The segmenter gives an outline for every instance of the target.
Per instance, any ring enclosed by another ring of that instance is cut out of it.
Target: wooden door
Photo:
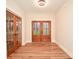
[[[15,50],[19,47],[21,46],[21,39],[22,35],[21,37],[22,31],[21,33],[22,28],[21,25],[22,27],[21,22],[21,18],[15,15],[14,16],[14,46]]]
[[[6,12],[6,28],[7,40],[7,49],[8,55],[12,53],[14,50],[14,45],[15,47],[14,42],[14,15],[11,13],[7,11]]]
[[[33,40],[31,41],[36,42],[40,42],[41,36],[41,22],[39,21],[33,21],[32,24],[32,38]]]
[[[51,22],[49,21],[32,21],[32,41],[35,42],[51,42]]]
[[[51,22],[49,21],[43,21],[42,24],[42,29],[41,38],[41,42],[51,42]]]
[[[22,37],[21,33],[22,35],[22,30],[21,32],[22,28],[22,24],[21,17],[20,19],[17,15],[16,18],[16,23],[15,21],[16,27],[15,25],[16,29],[15,35],[16,33],[15,37],[16,41],[16,47],[17,49],[20,45],[21,47],[21,41]]]
[[[21,25],[22,27],[21,22],[21,18],[15,15],[7,10],[6,13],[6,30],[7,34],[6,32],[7,36],[6,34],[7,38],[7,54],[8,56],[12,53],[19,47],[21,46],[21,39],[22,35],[21,37],[22,31],[21,32],[22,28]]]

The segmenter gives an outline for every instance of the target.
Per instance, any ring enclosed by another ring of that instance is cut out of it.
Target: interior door
[[[51,42],[51,22],[49,21],[43,21],[42,24],[42,29],[41,38],[41,42]]]
[[[6,13],[6,30],[7,44],[7,54],[8,56],[12,53],[19,47],[21,46],[21,44],[22,40],[21,42],[22,36],[22,22],[21,18],[15,15],[7,10]]]
[[[22,27],[22,23],[21,18],[17,17],[16,18],[16,45],[17,47],[21,46],[21,38],[22,40],[21,35],[22,37],[21,33]]]
[[[41,36],[40,38],[41,34],[41,22],[39,21],[33,21],[32,24],[32,41],[35,42],[40,42]]]
[[[49,21],[32,21],[32,41],[35,42],[51,42],[51,22]]]
[[[7,50],[8,54],[12,54],[11,53],[14,49],[14,15],[11,13],[7,11],[6,12],[6,32],[7,36],[6,34],[7,40]],[[10,51],[10,52],[9,53],[9,51]]]

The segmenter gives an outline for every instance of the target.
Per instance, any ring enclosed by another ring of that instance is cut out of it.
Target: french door
[[[51,21],[32,21],[32,41],[35,42],[51,42]]]
[[[12,53],[18,48],[22,45],[21,44],[22,40],[21,42],[22,36],[22,19],[16,15],[7,10],[6,13],[6,30],[7,44],[7,52],[8,56]]]

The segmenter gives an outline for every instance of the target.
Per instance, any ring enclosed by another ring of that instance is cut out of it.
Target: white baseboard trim
[[[22,43],[22,47],[23,46],[27,43]]]
[[[26,45],[27,43],[31,43],[33,42],[28,41],[24,43],[22,43],[22,46]]]
[[[26,41],[26,43],[32,43],[32,41]]]
[[[64,50],[64,52],[65,52],[72,58],[73,57],[73,53],[71,52],[62,45],[60,43],[56,42],[55,42],[60,48]]]

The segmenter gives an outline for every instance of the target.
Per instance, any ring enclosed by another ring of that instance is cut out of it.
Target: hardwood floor
[[[9,59],[73,59],[69,57],[57,44],[53,43],[29,43],[25,45],[26,46],[21,47],[18,49],[12,54],[7,58]]]

